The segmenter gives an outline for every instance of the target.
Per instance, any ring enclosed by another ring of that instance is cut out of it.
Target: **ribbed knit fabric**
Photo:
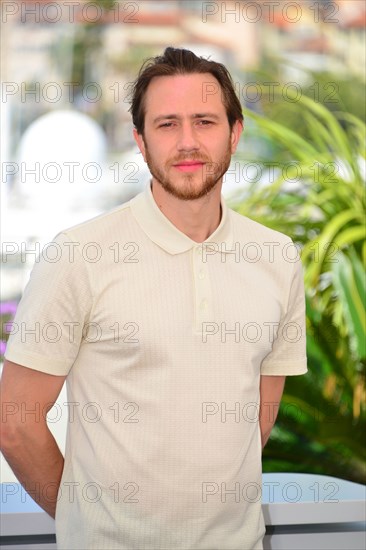
[[[260,550],[265,529],[261,508],[261,447],[258,417],[260,375],[293,375],[306,373],[304,297],[301,263],[290,239],[228,209],[223,199],[221,224],[205,243],[196,243],[183,234],[160,212],[148,185],[147,189],[115,210],[60,233],[35,266],[14,320],[20,330],[9,339],[6,358],[27,367],[55,375],[67,375],[69,417],[64,469],[55,519],[58,549],[192,550],[205,549]]]

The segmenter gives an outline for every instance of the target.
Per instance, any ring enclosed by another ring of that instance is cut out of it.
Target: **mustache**
[[[203,154],[193,153],[182,154],[178,156],[175,157],[169,161],[169,164],[178,164],[179,162],[190,161],[207,162],[211,162],[211,158],[207,157],[201,155]]]

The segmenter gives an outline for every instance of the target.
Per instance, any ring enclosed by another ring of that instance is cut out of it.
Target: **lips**
[[[188,163],[184,163],[173,165],[176,169],[182,172],[190,172],[200,170],[204,164],[204,163],[195,161],[197,162]]]
[[[200,169],[205,164],[203,161],[195,160],[187,160],[185,161],[180,161],[180,162],[173,165],[173,167],[181,171],[187,172],[188,171],[194,171]]]
[[[173,165],[175,166],[189,166],[202,165],[205,163],[201,161],[183,161],[175,164]]]

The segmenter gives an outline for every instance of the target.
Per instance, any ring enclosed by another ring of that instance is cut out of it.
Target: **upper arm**
[[[280,402],[282,395],[286,378],[286,376],[281,376],[261,375],[260,380],[260,390],[261,402]]]
[[[277,376],[261,375],[260,380],[260,403],[262,414],[265,420],[270,421],[271,419],[275,420],[278,412],[279,406],[283,392],[286,378],[285,376]]]
[[[262,442],[262,449],[265,446],[269,437],[277,416],[285,382],[285,376],[274,376],[262,375],[260,379],[260,426]]]
[[[4,429],[9,425],[14,425],[34,423],[46,423],[46,414],[51,409],[57,398],[61,390],[66,377],[47,374],[30,368],[25,367],[7,360],[5,360],[0,384],[2,405],[2,424]]]
[[[282,311],[281,318],[277,320],[275,332],[275,336],[272,343],[272,349],[264,359],[261,365],[261,374],[267,376],[282,376],[303,374],[307,372],[306,347],[306,328],[305,305],[305,297],[302,264],[299,260],[291,264],[290,270],[284,269],[285,273],[289,272],[289,280],[281,285],[284,290],[281,300],[282,304]]]
[[[28,368],[55,376],[64,377],[69,373],[78,355],[83,339],[85,325],[88,321],[93,301],[86,263],[77,246],[71,256],[68,244],[76,243],[66,234],[61,233],[49,245],[55,246],[58,251],[57,261],[50,261],[42,254],[34,266],[30,277],[17,308],[6,348],[5,358],[19,366],[24,365]],[[53,387],[54,382],[47,382],[53,378],[43,377],[41,373],[37,375],[42,378],[42,384]],[[36,375],[32,373],[32,385],[37,386]],[[25,374],[27,382],[29,373]]]

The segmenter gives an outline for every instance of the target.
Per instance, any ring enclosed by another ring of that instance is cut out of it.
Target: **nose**
[[[198,150],[200,146],[197,138],[195,130],[193,126],[190,122],[183,122],[180,128],[177,144],[178,151],[189,151]]]

